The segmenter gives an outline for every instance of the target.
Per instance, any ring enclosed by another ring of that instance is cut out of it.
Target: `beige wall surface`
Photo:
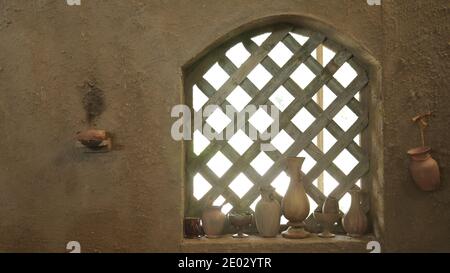
[[[299,22],[318,22],[309,27],[327,26],[320,30],[331,36],[345,37],[380,63],[382,70],[380,99],[384,106],[384,113],[374,113],[382,118],[384,147],[378,147],[384,154],[384,190],[376,194],[384,203],[384,230],[382,239],[384,251],[450,251],[450,188],[448,184],[450,155],[449,39],[450,16],[448,0],[382,0],[382,6],[369,6],[364,0],[263,0],[193,1],[171,0],[113,0],[81,1],[81,6],[70,6],[60,0],[0,0],[0,252],[22,251],[64,252],[67,241],[78,240],[86,252],[173,252],[181,250],[183,198],[182,144],[171,139],[170,130],[174,120],[170,117],[171,107],[182,102],[183,94],[182,67],[208,48],[239,28],[270,17],[297,18]],[[95,79],[98,87],[104,90],[106,110],[96,121],[97,126],[112,132],[120,150],[104,154],[84,154],[74,147],[74,133],[87,127],[82,102],[87,79]],[[420,144],[417,129],[410,122],[411,116],[430,109],[436,112],[425,135],[441,168],[443,187],[437,192],[425,193],[418,190],[409,175],[406,151]]]

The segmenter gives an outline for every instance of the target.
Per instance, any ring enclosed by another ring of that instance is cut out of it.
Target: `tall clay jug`
[[[282,214],[289,220],[288,225],[289,226],[288,230],[282,233],[283,237],[293,239],[301,239],[309,236],[308,232],[304,230],[304,225],[303,221],[308,217],[310,209],[308,198],[305,191],[300,170],[305,158],[299,157],[287,157],[288,172],[290,177],[290,185],[282,201]]]
[[[276,237],[278,234],[280,229],[281,207],[277,200],[273,199],[273,189],[267,188],[269,189],[261,189],[261,195],[262,199],[257,203],[255,210],[255,218],[257,229],[261,237]]]
[[[358,237],[365,234],[368,226],[368,219],[361,206],[360,191],[356,189],[353,189],[349,192],[351,196],[351,206],[349,210],[345,216],[344,216],[342,221],[343,227],[347,234],[353,237]]]

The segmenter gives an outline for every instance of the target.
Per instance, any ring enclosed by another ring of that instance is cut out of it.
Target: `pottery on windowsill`
[[[257,229],[260,236],[267,238],[275,237],[279,234],[280,230],[281,207],[278,201],[273,197],[274,188],[270,187],[266,188],[261,188],[261,200],[257,204],[255,208],[255,220]]]
[[[304,188],[302,175],[300,170],[305,158],[299,157],[289,157],[287,160],[288,170],[290,178],[290,183],[287,191],[282,201],[282,214],[290,221],[286,224],[290,227],[282,233],[283,238],[296,239],[302,239],[308,237],[310,234],[303,228],[305,227],[304,220],[308,217],[310,208],[309,201]]]
[[[200,238],[203,234],[203,230],[201,226],[201,219],[196,217],[185,217],[184,220],[184,232],[185,238],[191,239]]]
[[[336,198],[332,197],[327,197],[322,207],[322,210],[316,211],[313,213],[315,219],[320,223],[323,228],[323,232],[319,233],[319,237],[326,238],[332,238],[336,236],[331,231],[334,224],[343,216],[339,209],[339,204]]]
[[[226,216],[221,210],[222,207],[218,206],[212,206],[205,209],[204,209],[201,220],[202,220],[202,224],[204,232],[207,238],[219,238],[222,234],[223,236],[224,225],[225,227]]]
[[[235,234],[231,236],[234,238],[247,238],[248,236],[247,234],[243,233],[242,229],[245,227],[249,226],[252,222],[253,216],[251,213],[243,212],[245,213],[229,212],[228,217],[230,224],[236,227],[237,231],[239,231]]]
[[[323,205],[322,211],[325,213],[330,213],[339,214],[339,204],[336,198],[332,197],[327,197]]]

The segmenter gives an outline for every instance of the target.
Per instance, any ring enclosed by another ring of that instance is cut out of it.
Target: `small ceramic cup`
[[[201,220],[200,218],[192,217],[187,217],[185,218],[184,219],[184,232],[185,238],[193,239],[194,238],[198,238],[204,235],[203,230],[201,226]]]

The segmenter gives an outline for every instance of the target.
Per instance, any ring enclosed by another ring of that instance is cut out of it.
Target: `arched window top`
[[[254,50],[255,46],[260,47],[267,39],[271,34],[275,34],[272,40],[275,40],[274,51],[271,55],[275,55],[282,47],[279,43],[286,45],[291,52],[296,49],[297,44],[304,47],[307,42],[311,42],[306,49],[312,48],[309,53],[313,56],[317,52],[316,49],[320,44],[334,53],[342,51],[349,51],[345,47],[329,38],[320,32],[311,30],[307,28],[288,23],[280,23],[249,30],[227,39],[221,45],[216,45],[211,48],[210,46],[205,46],[207,52],[203,52],[200,57],[193,62],[189,62],[185,68],[185,75],[188,79],[202,73],[206,73],[209,67],[213,65],[214,61],[211,57],[211,55],[219,56],[224,54],[232,58],[229,59],[237,58],[241,59],[232,63],[240,65],[244,62],[245,57],[250,57],[249,53]],[[348,52],[353,66],[362,72],[363,63],[356,59],[351,52]],[[267,40],[266,47],[271,47],[271,45]],[[279,35],[284,37],[276,41]],[[241,47],[245,47],[246,54]],[[245,55],[237,55],[242,52]]]
[[[343,211],[349,204],[348,191],[353,187],[361,187],[361,179],[369,170],[368,159],[361,136],[368,124],[367,110],[362,106],[363,91],[368,82],[368,75],[351,52],[319,33],[289,24],[278,24],[248,32],[233,38],[214,49],[186,70],[185,99],[195,112],[202,113],[210,106],[218,106],[201,118],[202,126],[193,129],[193,145],[188,145],[187,153],[188,201],[188,214],[195,215],[209,202],[223,206],[225,211],[232,209],[253,209],[259,197],[259,188],[272,185],[279,199],[283,196],[289,182],[282,159],[288,156],[300,156],[306,158],[303,170],[305,174],[306,188],[313,210],[324,202],[327,195],[339,199]],[[245,112],[250,104],[257,108],[242,120],[236,119],[236,114]],[[217,135],[223,134],[221,139],[205,137],[204,129]],[[268,140],[261,136],[264,132],[274,133]],[[279,130],[274,132],[272,125],[278,122]],[[276,117],[272,116],[272,109],[280,114]],[[232,109],[233,114],[227,113],[227,108]],[[258,132],[255,137],[251,132]]]

